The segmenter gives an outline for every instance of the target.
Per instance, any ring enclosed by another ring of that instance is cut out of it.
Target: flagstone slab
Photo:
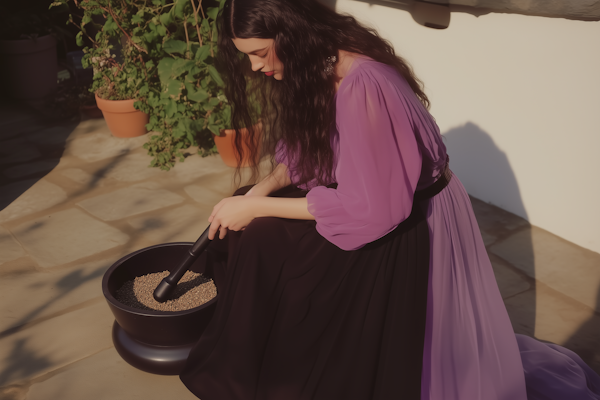
[[[0,264],[19,258],[26,255],[25,251],[22,247],[12,236],[9,231],[4,228],[0,226]],[[0,282],[0,288],[1,288],[4,281],[4,277]],[[2,289],[0,289],[0,298],[1,298],[3,293]],[[0,332],[2,328],[0,325]]]
[[[205,185],[192,184],[184,187],[184,191],[193,199],[197,202],[204,206],[211,208],[211,209],[224,198],[227,197],[222,193],[215,192]]]
[[[91,183],[98,178],[79,168],[68,168],[61,171],[61,175],[65,176],[75,182],[80,184],[87,185]]]
[[[7,177],[13,179],[17,179],[31,175],[43,172],[49,172],[57,166],[60,160],[58,159],[51,159],[47,160],[42,160],[18,165],[8,168],[2,172]]]
[[[151,157],[144,153],[134,153],[132,154],[128,154],[122,158],[119,159],[104,175],[104,177],[114,179],[123,182],[134,182],[144,180],[166,174],[168,173],[157,168],[153,168],[149,166],[152,159]]]
[[[164,174],[166,176],[180,183],[189,183],[194,181],[203,176],[219,172],[226,172],[227,175],[231,175],[230,180],[233,175],[234,169],[228,166],[224,163],[219,155],[213,155],[205,157],[201,157],[200,155],[195,154],[187,157],[184,162],[177,162],[173,168]]]
[[[80,210],[72,208],[67,210],[44,216],[20,225],[11,230],[17,239],[34,260],[42,267],[51,267],[68,263],[127,243],[129,236],[117,229],[86,214]]]
[[[78,124],[73,123],[69,124],[61,125],[42,129],[34,132],[27,135],[27,140],[33,143],[41,144],[46,145],[61,145],[65,144],[68,138],[76,127]]]
[[[512,213],[478,199],[474,197],[470,196],[471,203],[480,229],[486,245],[491,243],[499,237],[504,237],[530,225],[526,220]]]
[[[564,346],[574,351],[582,357],[587,364],[600,374],[600,348],[598,338],[600,338],[600,316],[591,309],[574,300],[555,291],[542,284],[538,284],[536,288],[522,293],[505,300],[506,306],[515,332],[528,335]]]
[[[524,272],[531,277],[599,312],[600,308],[599,294],[600,290],[600,254],[580,247],[538,227],[531,226],[531,228],[518,232],[491,246],[489,250]]]
[[[180,242],[195,242],[204,231],[208,225],[208,217],[210,216],[212,209],[207,207],[202,208],[190,205],[184,205],[184,206],[173,209],[160,214],[144,217],[138,217],[127,222],[147,239],[155,243]]]
[[[509,298],[517,294],[529,290],[531,286],[527,279],[516,272],[513,269],[509,264],[494,254],[490,254],[490,258],[497,283],[503,299]]]
[[[41,179],[23,193],[4,209],[0,213],[0,223],[12,220],[37,212],[42,211],[61,203],[67,201],[67,194],[63,189],[56,185],[43,179]],[[23,183],[7,185],[4,187],[0,188],[3,192],[6,191],[3,195],[8,195],[10,191],[20,191],[27,185],[24,181]]]
[[[104,119],[96,119],[82,122],[68,143],[66,152],[73,155],[86,162],[92,162],[123,155],[134,149],[141,148],[143,144],[147,142],[149,138],[148,134],[132,138],[118,138],[113,136],[106,125]],[[91,129],[91,133],[82,134],[79,132]],[[96,124],[102,125],[94,128]]]
[[[99,303],[53,318],[1,338],[0,343],[0,386],[4,386],[33,378],[70,364],[106,349],[112,347],[111,330],[114,318],[105,302]],[[61,397],[46,397],[46,399],[61,399]],[[95,379],[89,378],[87,383]]]
[[[34,272],[25,274],[3,276],[0,280],[0,332],[29,323],[36,320],[54,316],[67,309],[95,298],[103,298],[101,286],[102,276],[115,260],[101,260],[55,271]]]
[[[164,400],[170,399],[185,400],[199,400],[183,385],[178,376],[166,376],[150,374],[133,368],[120,357],[113,347],[78,362],[66,370],[42,382],[32,385],[27,396],[27,400],[46,400],[50,399],[71,400],[89,399],[94,400]]]
[[[166,190],[156,188],[150,185],[138,185],[121,189],[110,193],[92,197],[76,204],[81,207],[93,215],[105,221],[113,221],[133,216],[180,203],[185,200],[183,197]]]
[[[0,212],[9,205],[20,196],[33,186],[40,179],[29,179],[17,181],[6,185],[0,186]]]

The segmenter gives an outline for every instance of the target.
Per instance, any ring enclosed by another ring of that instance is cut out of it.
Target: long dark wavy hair
[[[403,76],[425,107],[429,108],[429,102],[420,80],[416,77],[408,63],[396,54],[390,43],[380,37],[376,31],[360,24],[352,16],[339,14],[315,0],[227,0],[219,18],[218,28],[219,32],[217,64],[226,84],[225,94],[232,107],[232,127],[238,131],[244,127],[251,127],[245,140],[250,150],[250,155],[243,153],[240,135],[236,135],[235,143],[239,159],[258,160],[256,156],[261,150],[273,155],[279,140],[288,149],[288,168],[293,169],[297,184],[306,183],[315,179],[321,186],[333,182],[334,153],[330,144],[330,132],[335,123],[335,78],[326,74],[326,59],[341,50],[361,54],[393,67]],[[233,38],[250,38],[273,39],[276,54],[284,66],[282,81],[277,81],[258,71],[253,73],[249,59],[238,51],[232,42]],[[263,126],[262,145],[258,141],[259,130],[252,127],[260,117]],[[253,178],[257,177],[258,168],[255,164]]]

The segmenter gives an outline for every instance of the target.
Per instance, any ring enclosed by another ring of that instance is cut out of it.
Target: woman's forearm
[[[287,168],[284,164],[279,164],[271,173],[260,182],[253,187],[246,195],[249,196],[267,196],[275,191],[291,184]]]
[[[314,216],[307,211],[307,198],[288,198],[266,197],[259,198],[256,198],[254,217],[274,217],[305,220],[315,220]]]

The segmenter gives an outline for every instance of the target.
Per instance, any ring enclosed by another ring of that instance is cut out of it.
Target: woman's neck
[[[357,57],[360,57],[360,55],[356,53],[352,53],[344,50],[338,50],[338,61],[335,66],[335,78],[334,76],[336,93],[339,88],[343,79],[346,77],[349,72],[352,65]]]

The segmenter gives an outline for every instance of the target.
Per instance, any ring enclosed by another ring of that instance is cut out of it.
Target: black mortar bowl
[[[178,375],[182,370],[190,352],[212,317],[218,296],[198,307],[184,311],[172,312],[143,310],[127,306],[117,301],[114,295],[125,282],[146,274],[175,269],[187,255],[187,251],[193,243],[166,243],[145,248],[132,253],[115,262],[105,273],[102,282],[103,293],[115,318],[112,333],[112,338],[116,349],[123,359],[136,368],[151,373],[163,375]],[[204,273],[204,257],[200,257],[189,269],[195,273]]]

